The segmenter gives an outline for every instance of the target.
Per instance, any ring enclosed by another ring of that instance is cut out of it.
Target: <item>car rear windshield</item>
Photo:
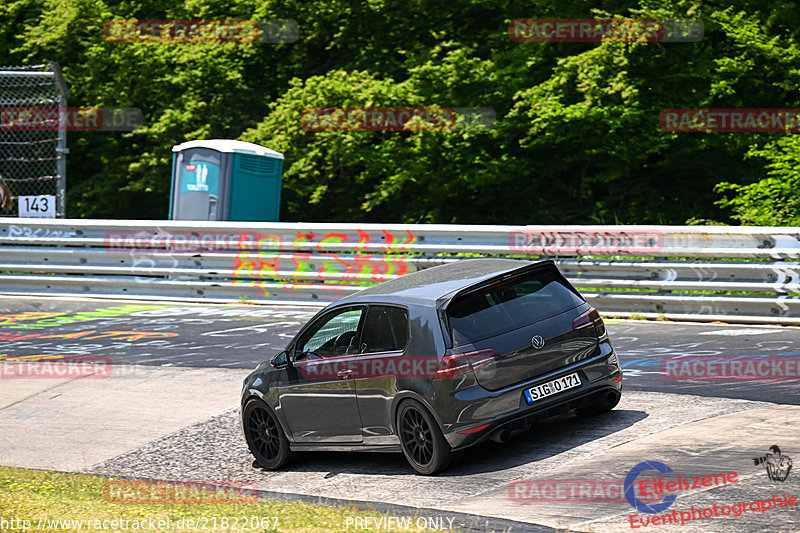
[[[448,318],[453,340],[455,346],[474,343],[493,336],[504,333],[561,313],[585,302],[553,267],[539,270],[523,276],[500,282],[456,298],[448,307]]]

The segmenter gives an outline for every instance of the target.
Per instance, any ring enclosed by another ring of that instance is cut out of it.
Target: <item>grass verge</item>
[[[0,466],[0,531],[22,531],[27,524],[27,530],[50,531],[208,531],[268,532],[297,531],[316,533],[357,529],[357,519],[364,525],[369,517],[370,531],[424,531],[416,528],[418,517],[393,517],[375,512],[307,503],[261,500],[245,503],[229,503],[243,500],[241,490],[238,498],[227,496],[228,503],[198,503],[213,500],[207,497],[198,498],[200,492],[183,492],[183,498],[171,498],[183,503],[152,503],[170,500],[163,488],[170,485],[163,483],[130,482],[83,474],[69,474]],[[125,498],[125,494],[146,503],[113,503]],[[130,488],[129,492],[110,492],[109,487],[118,490],[121,485]],[[397,525],[410,524],[408,529]],[[216,501],[227,499],[219,496]]]

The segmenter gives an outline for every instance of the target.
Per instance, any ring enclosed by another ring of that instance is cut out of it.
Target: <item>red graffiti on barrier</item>
[[[344,283],[371,284],[395,278],[408,272],[410,257],[402,254],[412,253],[412,245],[418,241],[416,235],[407,229],[392,231],[385,229],[374,230],[357,228],[323,233],[304,231],[267,234],[261,233],[187,230],[169,231],[117,231],[105,233],[105,244],[108,251],[149,253],[194,253],[206,251],[236,251],[232,283],[252,285],[255,278],[264,295],[268,294],[267,288],[275,288],[274,283],[283,283],[282,288],[290,290],[318,286],[300,282],[305,280],[326,283],[326,289],[338,290],[335,285]]]
[[[255,244],[244,234],[239,242],[239,248],[243,251],[237,255],[233,276],[239,279],[233,283],[253,283],[240,278],[253,278],[278,282],[289,279],[364,283],[371,284],[395,278],[408,272],[409,256],[395,254],[399,252],[410,252],[410,247],[416,240],[416,236],[407,229],[403,234],[396,235],[386,230],[381,230],[382,237],[378,248],[387,254],[364,255],[364,250],[375,249],[378,242],[373,243],[369,232],[357,228],[359,240],[353,244],[356,253],[333,253],[327,250],[343,247],[352,242],[348,234],[343,232],[331,232],[320,236],[311,232],[297,232],[294,240],[289,241],[277,235],[257,234]],[[317,286],[307,283],[284,282],[281,287],[285,289],[294,289]],[[274,254],[253,252],[253,247],[257,250],[280,250],[287,253]],[[256,286],[267,296],[269,286],[257,281]],[[309,247],[320,253],[316,256],[297,250]],[[281,271],[281,261],[285,266]]]
[[[396,278],[408,272],[409,256],[382,255],[340,254],[325,253],[315,256],[307,253],[263,254],[248,253],[237,255],[234,275],[238,278],[247,278],[268,279],[276,281],[291,279],[328,281],[332,280],[362,283],[376,283]],[[281,270],[280,265],[283,261],[286,270]]]

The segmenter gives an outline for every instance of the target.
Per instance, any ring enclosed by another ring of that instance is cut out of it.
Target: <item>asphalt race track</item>
[[[644,461],[660,461],[685,477],[736,471],[739,481],[727,485],[683,490],[667,513],[725,505],[800,495],[800,474],[792,470],[784,481],[771,479],[755,459],[768,453],[770,445],[779,445],[784,457],[799,457],[800,399],[797,362],[800,357],[800,328],[714,324],[606,321],[625,372],[623,401],[613,412],[588,420],[569,418],[538,426],[503,445],[490,443],[470,449],[447,473],[436,477],[416,477],[399,454],[335,453],[303,453],[283,472],[266,472],[254,467],[238,428],[237,407],[242,379],[253,367],[280,351],[317,308],[305,306],[231,306],[127,301],[18,298],[0,300],[0,364],[63,358],[106,358],[110,365],[103,379],[34,375],[15,380],[0,372],[0,464],[155,479],[235,479],[255,482],[272,497],[358,501],[396,515],[447,516],[455,519],[453,526],[469,530],[616,531],[638,528],[663,531],[800,531],[796,507],[694,518],[681,525],[642,525],[623,495],[612,501],[568,491],[548,499],[536,487],[579,485],[586,482],[621,482],[634,466]],[[29,437],[44,427],[54,429],[41,442]]]
[[[0,356],[106,356],[116,365],[237,369],[250,369],[282,350],[296,332],[319,308],[307,306],[214,306],[127,302],[63,301],[50,299],[0,300]],[[744,358],[765,358],[800,354],[800,328],[687,323],[619,321],[608,320],[608,330],[625,369],[625,390],[678,393],[794,404],[800,404],[800,384],[795,380],[779,380],[766,385],[763,381],[741,380],[665,380],[659,371],[662,360],[672,358],[721,357],[733,360]]]

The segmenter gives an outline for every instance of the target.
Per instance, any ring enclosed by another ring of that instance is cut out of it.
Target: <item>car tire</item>
[[[275,415],[265,403],[259,400],[251,400],[245,405],[243,415],[243,430],[248,447],[259,465],[268,470],[277,470],[284,466],[292,456],[288,440]]]
[[[591,417],[611,411],[617,406],[621,398],[621,393],[617,393],[609,392],[604,398],[604,399],[592,405],[575,411],[576,415],[582,418],[586,418]]]
[[[402,450],[408,462],[417,473],[424,475],[436,474],[446,468],[452,460],[452,451],[433,416],[419,402],[412,400],[405,400],[400,406],[397,413],[397,426]]]

